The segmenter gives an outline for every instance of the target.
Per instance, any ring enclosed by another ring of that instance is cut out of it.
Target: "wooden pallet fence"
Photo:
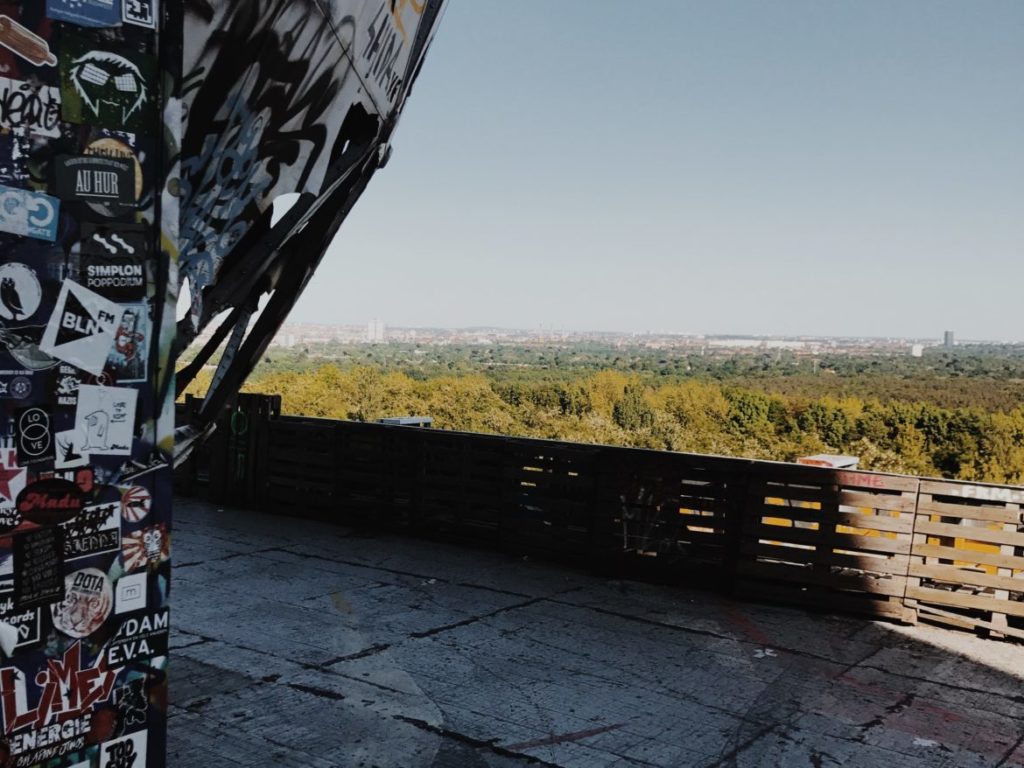
[[[492,546],[498,545],[500,524],[511,492],[506,470],[508,447],[500,438],[481,436],[476,440],[466,440],[463,434],[430,430],[419,430],[422,443],[421,468],[419,476],[419,521],[421,530]],[[394,429],[409,431],[405,426]]]
[[[967,629],[981,630],[1024,638],[1024,489],[923,479],[917,512],[909,573],[911,580],[905,597],[929,620]]]
[[[640,561],[646,568],[659,570],[672,569],[689,578],[697,577],[722,582],[729,577],[734,559],[734,547],[750,461],[707,456],[626,449],[606,449],[603,455],[601,503],[595,524],[600,528],[594,547],[601,553],[613,552]]]
[[[596,476],[594,466],[600,447],[547,441],[518,439],[509,442],[507,476],[514,492],[501,525],[501,539],[504,546],[515,549],[553,552],[574,555],[584,555],[590,553]]]
[[[339,502],[334,480],[335,450],[335,425],[328,420],[283,418],[270,421],[266,435],[266,454],[263,473],[263,489],[259,496],[261,507],[268,511],[294,515],[330,518]]]
[[[219,500],[229,488],[236,503],[248,501],[269,511],[351,522],[362,520],[392,528],[515,550],[574,556],[735,592],[738,596],[911,622],[919,617],[957,627],[1024,639],[1024,489],[708,456],[339,421],[280,416],[272,398],[251,399],[226,410],[215,437],[200,449],[182,481],[182,489],[201,485],[196,478],[210,477],[206,489]]]
[[[794,603],[827,610],[841,610],[913,623],[917,616],[903,604],[911,548],[918,480],[914,478],[781,464],[759,463],[752,465],[747,505],[742,522],[737,569],[737,594],[749,598]]]

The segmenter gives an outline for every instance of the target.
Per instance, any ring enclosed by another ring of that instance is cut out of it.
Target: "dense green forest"
[[[1005,483],[1024,483],[1024,353],[1018,347],[965,349],[953,351],[931,350],[922,358],[892,355],[822,355],[815,358],[778,353],[712,356],[681,350],[661,350],[582,344],[567,346],[420,346],[412,344],[355,345],[325,344],[312,349],[272,350],[245,387],[246,391],[282,394],[285,413],[371,421],[382,417],[416,414],[432,416],[439,428],[781,460],[822,452],[858,455],[864,468]]]

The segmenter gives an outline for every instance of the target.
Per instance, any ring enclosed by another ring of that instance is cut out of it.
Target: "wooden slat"
[[[813,568],[809,566],[797,568],[788,565],[766,562],[740,562],[740,574],[748,576],[761,577],[768,581],[777,580],[872,594],[900,597],[904,594],[906,579],[900,576],[874,577],[869,575],[838,573]]]
[[[986,572],[948,565],[938,565],[915,563],[910,563],[910,575],[933,579],[938,581],[1013,591],[1024,593],[1024,574],[1020,577],[1015,577],[992,575]]]
[[[973,500],[986,500],[992,503],[998,497],[1006,497],[998,500],[1013,503],[1024,503],[1024,487],[1012,486],[1001,486],[929,479],[922,479],[920,490],[922,494],[950,496]]]
[[[973,505],[939,502],[924,497],[918,507],[918,512],[928,515],[934,515],[998,523],[1022,524],[1022,511],[989,505]]]
[[[766,525],[755,525],[744,531],[744,536],[758,538],[759,540],[782,541],[817,545],[824,548],[835,548],[847,550],[865,550],[871,552],[883,552],[899,555],[909,554],[911,547],[909,539],[892,539],[837,532],[830,533],[830,540],[826,541],[821,531]]]
[[[971,595],[959,592],[952,592],[931,588],[908,586],[906,597],[917,599],[925,603],[931,603],[985,611],[1010,615],[1024,617],[1024,603],[1005,600],[999,600],[983,595]]]
[[[912,556],[929,557],[976,564],[993,566],[999,568],[1007,568],[1017,570],[1024,570],[1024,557],[1004,555],[1000,553],[976,551],[940,545],[920,543],[914,543],[912,550]]]
[[[919,516],[915,529],[916,533],[955,538],[960,538],[993,544],[1003,544],[1016,547],[1024,547],[1024,533],[1013,531],[995,530],[986,528],[962,526],[951,524],[934,522]]]

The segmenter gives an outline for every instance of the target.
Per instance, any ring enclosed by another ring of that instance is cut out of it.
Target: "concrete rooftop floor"
[[[728,600],[710,593],[601,578],[576,569],[499,554],[235,510],[179,498],[175,519],[169,767],[255,766],[424,768],[666,766],[948,766],[952,768],[1024,766],[1024,646],[978,639],[968,634],[921,626],[911,628]]]

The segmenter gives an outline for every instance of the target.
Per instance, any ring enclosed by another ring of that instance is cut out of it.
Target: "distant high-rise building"
[[[924,346],[923,344],[913,344],[911,348],[911,357],[919,358],[923,356]]]
[[[385,327],[384,322],[378,319],[374,319],[368,323],[367,330],[366,341],[372,343],[385,341]]]
[[[944,336],[944,348],[953,348],[955,344],[954,335],[954,331],[945,331]]]

